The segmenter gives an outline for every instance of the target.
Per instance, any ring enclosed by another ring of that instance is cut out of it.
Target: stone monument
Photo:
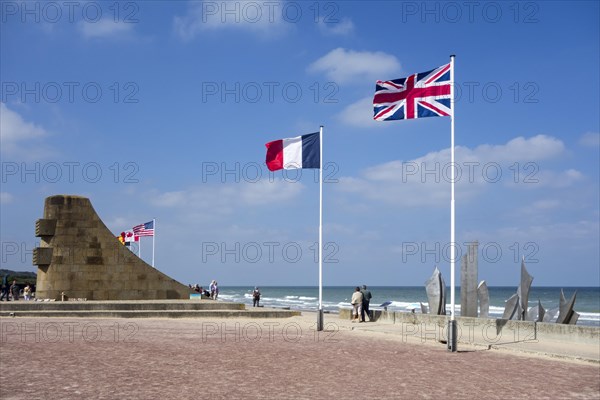
[[[60,299],[68,298],[84,298],[88,300],[136,300],[189,299],[190,289],[149,265],[120,243],[113,233],[107,228],[92,206],[90,200],[84,197],[71,195],[55,195],[45,199],[45,204],[43,218],[36,221],[35,231],[40,240],[40,247],[35,248],[33,254],[33,264],[38,266],[36,298]]]
[[[461,306],[461,316],[472,317],[478,317],[478,289],[477,285],[478,281],[478,242],[476,241],[467,245],[467,253],[461,257],[461,282],[460,286]]]

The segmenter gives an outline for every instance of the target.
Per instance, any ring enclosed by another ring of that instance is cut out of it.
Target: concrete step
[[[242,303],[237,303],[208,300],[151,300],[149,301],[76,301],[54,302],[19,301],[5,302],[0,302],[0,313],[9,312],[38,311],[137,311],[145,310],[152,311],[167,311],[171,310],[178,311],[187,310],[191,311],[210,310],[244,310],[246,306]]]
[[[263,308],[259,310],[150,310],[44,310],[10,311],[0,310],[0,317],[54,317],[69,318],[73,317],[92,318],[238,318],[242,317],[247,318],[285,318],[302,315],[300,311],[295,311]]]
[[[24,301],[8,302],[0,302],[0,316],[31,317],[87,317],[110,318],[234,318],[238,317],[261,318],[282,318],[300,315],[300,312],[280,309],[258,308],[246,309],[244,303],[238,303],[208,300],[142,300],[138,301],[81,301],[47,302]]]

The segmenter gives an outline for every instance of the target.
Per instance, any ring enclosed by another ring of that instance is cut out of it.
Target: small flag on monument
[[[126,230],[128,231],[121,232],[120,236],[117,237],[118,239],[121,243],[122,244],[126,246],[130,246],[130,243],[139,242],[139,236],[136,235],[133,230]]]
[[[133,229],[133,233],[138,236],[154,236],[154,221],[151,221],[146,223],[134,226]]]

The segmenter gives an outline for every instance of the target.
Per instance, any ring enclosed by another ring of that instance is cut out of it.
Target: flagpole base
[[[450,320],[448,323],[448,334],[447,347],[448,351],[452,352],[456,352],[457,350],[457,327],[456,320]]]
[[[317,331],[323,331],[324,327],[323,321],[324,317],[323,309],[319,309],[317,315]]]

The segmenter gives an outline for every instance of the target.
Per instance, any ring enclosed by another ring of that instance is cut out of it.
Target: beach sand
[[[520,353],[459,345],[457,353],[449,353],[444,344],[404,338],[391,330],[390,324],[372,323],[359,324],[339,319],[337,315],[325,315],[325,332],[315,332],[316,318],[315,313],[304,313],[299,317],[276,319],[160,319],[0,318],[0,399],[103,399],[126,398],[153,399],[193,398],[212,399],[415,399],[419,398],[490,399],[600,399],[600,364],[546,356],[541,353]]]

